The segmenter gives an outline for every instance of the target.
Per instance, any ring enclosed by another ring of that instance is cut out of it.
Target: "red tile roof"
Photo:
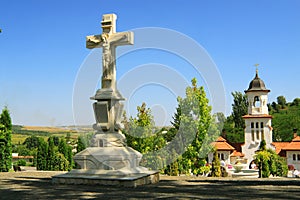
[[[244,154],[235,150],[234,151],[231,155],[231,156],[236,157],[244,157]]]
[[[273,142],[272,145],[276,147],[275,148],[276,154],[279,154],[283,148],[289,144],[291,142]]]
[[[292,150],[299,150],[300,152],[300,136],[295,137],[289,144],[288,144],[283,148],[282,149],[287,151]]]
[[[218,150],[224,150],[231,151],[235,150],[235,148],[231,146],[231,145],[226,142],[226,138],[225,140],[224,138],[220,136],[221,137],[218,137],[217,141],[212,143],[213,146]]]

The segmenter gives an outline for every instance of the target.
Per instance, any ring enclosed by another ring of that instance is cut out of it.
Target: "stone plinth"
[[[134,170],[130,169],[114,170],[85,170],[81,169],[73,170],[65,174],[56,175],[52,177],[52,183],[57,184],[64,184],[85,185],[105,185],[109,186],[128,187],[136,187],[142,185],[153,184],[159,182],[159,171],[150,171],[142,167],[139,167]]]

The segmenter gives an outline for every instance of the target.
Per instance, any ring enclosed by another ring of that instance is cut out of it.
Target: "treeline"
[[[65,138],[59,138],[55,136],[49,137],[47,143],[43,138],[34,136],[30,136],[24,141],[23,145],[23,151],[21,154],[33,155],[34,159],[33,166],[37,166],[37,170],[64,171],[73,169],[74,164],[73,159],[72,146],[67,144]]]
[[[26,156],[30,155],[34,157],[33,161],[32,166],[36,166],[37,170],[62,171],[68,171],[74,168],[75,166],[73,159],[74,154],[83,150],[87,147],[88,141],[91,137],[91,134],[88,134],[84,136],[79,136],[75,144],[70,141],[70,137],[67,136],[65,137],[50,136],[47,141],[42,137],[38,137],[34,135],[27,137],[23,143],[18,145],[14,145],[13,152],[17,153],[21,156]]]
[[[291,141],[293,138],[293,130],[295,129],[300,130],[300,98],[296,98],[291,102],[287,102],[285,97],[284,96],[281,96],[277,97],[277,102],[273,102],[269,104],[268,105],[269,111],[270,113],[273,117],[272,121],[273,133],[273,140],[276,141]]]

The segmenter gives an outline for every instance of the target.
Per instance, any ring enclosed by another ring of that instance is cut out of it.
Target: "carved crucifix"
[[[102,69],[103,67],[102,76],[102,88],[109,88],[115,91],[116,87],[116,47],[124,45],[133,45],[133,32],[116,32],[116,22],[117,16],[114,14],[107,14],[103,15],[102,22],[101,21],[103,32],[101,35],[94,35],[86,37],[86,47],[89,49],[98,48],[102,48]]]

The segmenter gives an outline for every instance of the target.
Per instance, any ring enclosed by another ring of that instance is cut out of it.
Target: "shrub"
[[[26,160],[22,159],[21,159],[17,161],[17,166],[26,166],[26,162],[27,164]]]

